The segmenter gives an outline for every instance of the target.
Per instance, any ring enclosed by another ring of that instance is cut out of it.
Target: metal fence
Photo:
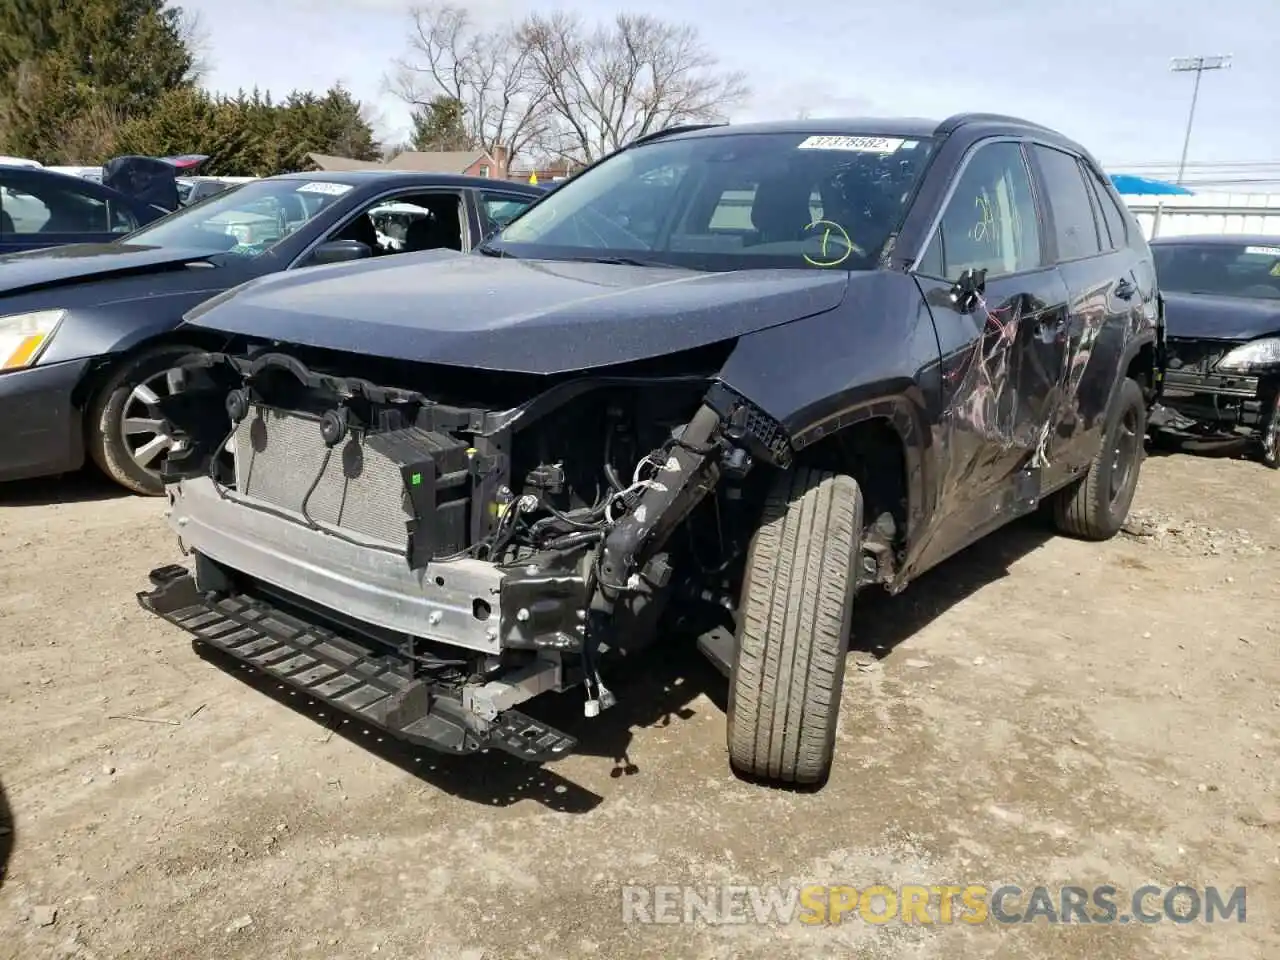
[[[1198,194],[1187,196],[1129,196],[1123,197],[1149,240],[1159,236],[1183,236],[1197,234],[1215,234],[1226,235],[1253,234],[1280,237],[1280,194]]]

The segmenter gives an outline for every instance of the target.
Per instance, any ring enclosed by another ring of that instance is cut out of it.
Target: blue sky
[[[1193,84],[1190,75],[1169,73],[1170,57],[1231,53],[1232,69],[1204,74],[1189,160],[1194,161],[1280,161],[1280,130],[1274,105],[1280,85],[1280,60],[1272,50],[1280,31],[1280,3],[1255,0],[1076,0],[916,0],[912,4],[778,3],[771,0],[654,0],[628,5],[609,0],[565,0],[557,6],[600,18],[625,10],[693,24],[726,67],[746,71],[754,95],[733,119],[786,118],[805,108],[814,116],[902,114],[940,118],[963,109],[1013,113],[1053,126],[1085,143],[1105,165],[1178,161]],[[257,85],[281,94],[292,88],[324,88],[339,80],[380,113],[379,136],[399,140],[408,130],[407,109],[380,84],[392,59],[406,50],[411,0],[178,0],[185,8],[199,13],[208,44],[206,86],[222,91]],[[551,13],[550,5],[478,0],[469,5],[479,19],[515,19],[532,10]]]

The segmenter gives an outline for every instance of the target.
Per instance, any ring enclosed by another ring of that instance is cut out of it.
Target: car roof
[[[821,135],[867,135],[927,138],[932,136],[938,126],[938,121],[920,118],[876,117],[867,118],[846,117],[821,119],[800,119],[780,121],[764,121],[678,128],[672,131],[672,137],[685,137],[783,133]]]
[[[21,182],[32,183],[37,181],[55,185],[62,184],[75,184],[78,191],[106,199],[117,198],[135,206],[147,206],[146,203],[108,186],[97,180],[63,172],[53,171],[46,168],[15,167],[4,167],[5,177],[16,184]]]
[[[57,183],[74,182],[79,184],[92,181],[86,181],[83,177],[63,171],[52,170],[44,167],[4,166],[4,171],[7,177],[31,180],[43,180]]]
[[[1032,136],[1082,155],[1097,163],[1087,148],[1056,130],[1021,117],[983,112],[967,112],[953,115],[941,121],[925,118],[894,116],[814,118],[729,124],[702,124],[671,128],[639,138],[637,144],[648,140],[760,134],[879,136],[926,139],[942,139],[958,133],[968,140],[1004,135],[1025,137]]]
[[[403,182],[415,182],[425,185],[453,187],[487,187],[491,189],[503,187],[514,187],[540,193],[540,187],[522,182],[457,174],[448,174],[393,170],[365,170],[348,171],[316,171],[281,174],[262,179],[274,180],[324,181],[357,187],[384,184],[392,185]]]
[[[1152,246],[1161,246],[1185,244],[1221,246],[1261,246],[1280,247],[1280,236],[1256,234],[1203,234],[1199,235],[1179,235],[1154,238],[1148,242]]]

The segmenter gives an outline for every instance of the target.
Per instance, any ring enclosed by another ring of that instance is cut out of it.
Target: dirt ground
[[[0,837],[8,867],[0,895],[0,958],[414,958],[863,957],[1100,960],[1280,958],[1280,649],[1280,476],[1255,463],[1178,454],[1147,459],[1129,531],[1103,546],[1051,537],[1036,523],[1020,523],[948,562],[897,598],[867,597],[846,687],[836,769],[825,791],[795,794],[747,785],[729,773],[724,751],[724,681],[696,656],[662,651],[618,691],[621,703],[596,721],[584,720],[576,693],[541,711],[583,738],[580,753],[539,770],[493,755],[446,763],[356,733],[335,735],[310,713],[195,655],[184,633],[144,614],[133,599],[152,567],[180,558],[155,501],[124,496],[86,479],[0,488],[0,778],[13,829]],[[648,925],[623,923],[621,885],[804,883],[873,884],[1143,885],[1248,886],[1246,923],[1035,925]]]

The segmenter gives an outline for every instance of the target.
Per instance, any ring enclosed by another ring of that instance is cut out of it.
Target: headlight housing
[[[34,365],[45,350],[65,315],[65,310],[55,309],[0,316],[0,372],[21,369]]]
[[[1243,372],[1265,367],[1280,366],[1280,337],[1268,337],[1249,342],[1231,350],[1217,365],[1216,369],[1231,372]]]

